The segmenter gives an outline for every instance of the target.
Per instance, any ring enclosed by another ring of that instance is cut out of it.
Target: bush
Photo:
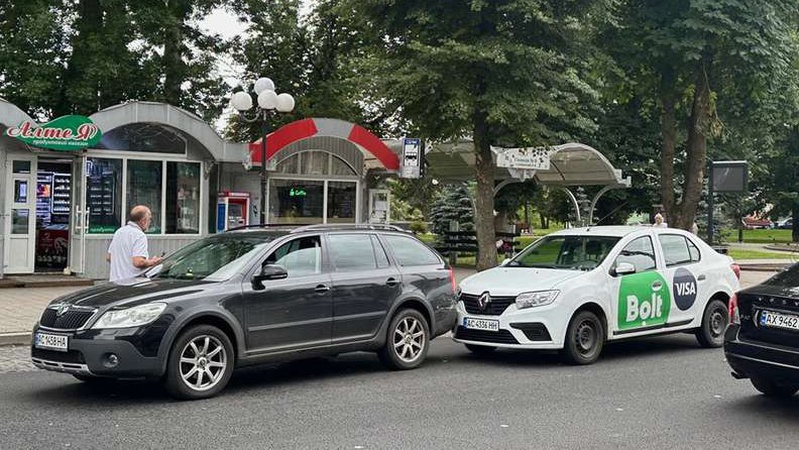
[[[414,221],[410,223],[409,228],[414,234],[422,234],[427,233],[428,229],[428,228],[427,224],[423,221]]]

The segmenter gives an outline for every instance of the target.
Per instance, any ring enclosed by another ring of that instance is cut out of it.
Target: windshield
[[[511,267],[526,267],[549,268],[581,270],[591,270],[600,264],[619,240],[619,237],[587,236],[547,236],[536,241],[511,260],[506,266]]]
[[[243,269],[253,257],[271,241],[271,237],[260,236],[212,237],[198,241],[176,252],[168,257],[158,266],[145,273],[149,278],[198,279],[205,279],[209,281],[220,281],[228,279]]]

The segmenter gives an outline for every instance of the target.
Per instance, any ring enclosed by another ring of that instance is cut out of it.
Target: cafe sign
[[[11,127],[6,130],[5,134],[10,137],[15,138],[31,146],[61,151],[75,151],[96,145],[102,137],[102,133],[98,126],[87,117],[78,115],[70,115],[60,117],[41,126],[30,120],[23,121],[18,127]]]

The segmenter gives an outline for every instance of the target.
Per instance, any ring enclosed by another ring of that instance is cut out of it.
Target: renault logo
[[[62,304],[57,307],[56,312],[56,316],[59,317],[66,313],[69,310],[70,306],[69,304]]]
[[[479,309],[484,312],[489,306],[491,302],[491,297],[489,293],[490,292],[485,292],[481,295],[480,295],[477,301]]]

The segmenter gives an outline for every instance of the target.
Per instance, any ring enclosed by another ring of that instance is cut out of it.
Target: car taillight
[[[452,289],[452,292],[455,293],[457,292],[457,285],[455,277],[453,268],[449,267],[449,273],[450,281]]]
[[[741,270],[739,265],[735,263],[733,263],[732,262],[731,267],[734,273],[738,280],[740,280],[741,276]]]
[[[731,324],[740,325],[740,318],[738,305],[737,300],[737,294],[733,294],[729,301],[729,319]]]

